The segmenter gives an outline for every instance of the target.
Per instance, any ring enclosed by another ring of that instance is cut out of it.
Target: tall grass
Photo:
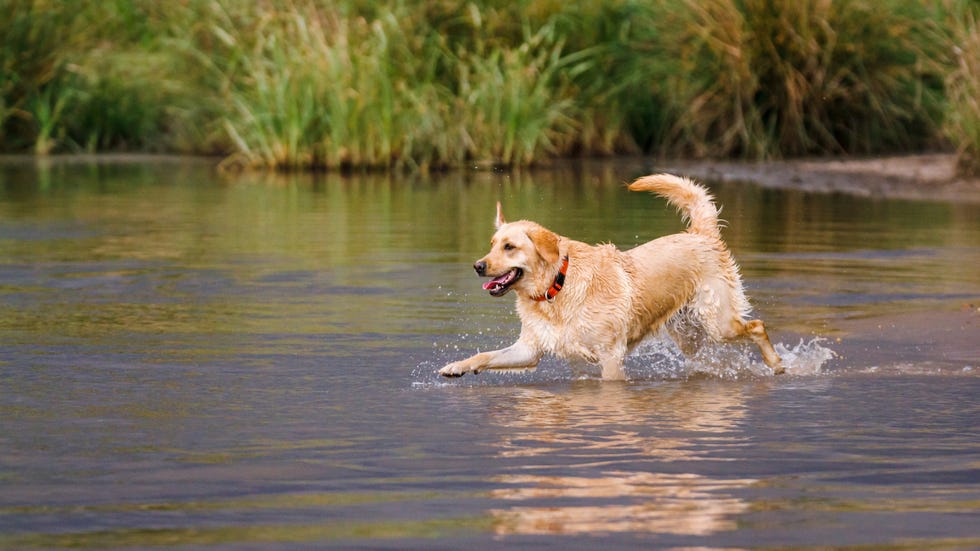
[[[946,84],[950,106],[946,123],[946,132],[958,149],[958,164],[961,171],[966,174],[980,174],[980,3],[960,2],[952,5],[951,16],[951,34],[954,47],[954,66],[947,76]]]
[[[452,48],[404,9],[386,13],[371,21],[310,3],[296,2],[288,10],[231,16],[231,3],[212,2],[210,46],[199,45],[198,57],[207,64],[229,103],[218,116],[240,158],[248,164],[284,167],[411,166],[454,165],[475,159],[507,164],[529,164],[546,154],[560,152],[556,141],[571,128],[571,106],[560,81],[567,64],[551,27],[530,31],[519,47],[482,47],[477,52]]]
[[[6,0],[0,7],[0,105],[0,147],[6,150],[28,148],[42,154],[51,151],[51,142],[68,99],[68,93],[56,84],[59,79],[65,79],[74,48],[71,39],[78,35],[74,22],[67,10],[57,4],[47,5],[29,0]]]
[[[173,115],[185,104],[195,101],[189,91],[193,86],[179,66],[180,58],[160,48],[165,35],[152,23],[161,21],[165,14],[153,12],[154,4],[145,4],[146,10],[127,0],[108,0],[104,2],[74,3],[45,0],[0,0],[0,151],[30,151],[41,154],[59,151],[148,150],[177,148],[175,137],[182,135]],[[200,140],[195,140],[195,146],[183,148],[190,151],[200,146]]]
[[[697,156],[736,156],[754,158],[836,153],[874,153],[921,148],[935,141],[942,114],[942,39],[935,18],[922,3],[911,1],[744,0],[690,0],[665,10],[663,46],[682,63],[668,76],[662,94],[677,113],[665,149]]]
[[[178,3],[119,0],[66,3],[49,0],[0,0],[0,150],[45,153],[64,151],[155,150],[225,154],[236,164],[285,168],[396,167],[426,168],[481,163],[528,165],[557,156],[647,152],[670,156],[766,158],[821,154],[869,154],[941,147],[946,139],[963,152],[964,167],[978,157],[976,2],[960,0],[944,11],[923,0],[687,0],[572,3],[543,0],[443,0],[436,2],[343,0],[327,3],[311,0],[188,0]]]
[[[410,103],[397,89],[411,93],[405,82],[409,70],[396,67],[392,56],[400,46],[397,22],[388,18],[371,23],[344,18],[309,3],[281,12],[253,12],[242,21],[234,20],[230,3],[213,2],[211,34],[214,46],[198,56],[210,64],[228,106],[217,115],[237,151],[248,163],[284,167],[364,165],[385,165],[401,155]]]
[[[576,74],[576,56],[562,56],[563,44],[556,38],[554,26],[547,25],[537,30],[525,29],[526,35],[520,47],[490,49],[483,45],[475,51],[458,51],[454,64],[458,69],[456,97],[460,108],[459,133],[465,136],[468,156],[476,159],[523,165],[529,164],[547,154],[559,154],[568,150],[570,138],[575,129],[575,104],[571,96],[569,79]]]

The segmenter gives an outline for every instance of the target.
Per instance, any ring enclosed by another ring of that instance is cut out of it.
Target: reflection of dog
[[[758,346],[767,365],[776,373],[783,372],[781,361],[770,342],[761,320],[744,320],[751,309],[743,291],[738,268],[720,236],[718,212],[706,189],[690,180],[666,174],[642,177],[629,186],[629,190],[654,192],[679,209],[690,224],[686,232],[662,237],[624,252],[609,244],[594,246],[562,237],[531,221],[505,222],[498,202],[496,228],[489,253],[473,265],[478,275],[492,278],[483,286],[495,298],[514,290],[517,295],[516,306],[523,325],[519,341],[504,349],[482,353],[447,365],[438,372],[446,376],[460,376],[468,372],[478,373],[486,369],[534,368],[544,353],[601,365],[603,379],[624,379],[622,365],[627,352],[645,337],[665,327],[686,354],[692,354],[705,339],[717,342],[748,337]]]
[[[749,399],[753,396],[748,387],[712,380],[693,380],[683,385],[661,385],[642,388],[603,384],[593,381],[576,381],[556,391],[527,386],[510,391],[496,399],[500,407],[487,411],[490,421],[505,428],[495,446],[495,457],[508,459],[518,469],[505,469],[489,479],[495,485],[488,494],[499,501],[489,511],[496,535],[587,535],[619,533],[696,535],[705,536],[738,528],[737,518],[751,507],[738,493],[758,482],[751,478],[716,477],[697,467],[703,458],[729,459],[740,450]],[[550,466],[563,465],[558,472]]]

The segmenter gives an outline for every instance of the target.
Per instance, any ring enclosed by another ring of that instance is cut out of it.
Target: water
[[[750,295],[791,367],[789,376],[765,377],[753,350],[728,346],[691,361],[663,342],[647,342],[627,364],[627,384],[578,378],[560,362],[548,359],[534,372],[440,380],[432,372],[446,362],[513,341],[519,331],[510,300],[487,297],[469,266],[487,247],[497,198],[510,218],[528,217],[581,240],[630,246],[682,227],[657,198],[625,192],[621,183],[654,167],[633,163],[587,165],[520,175],[477,173],[414,177],[313,175],[221,177],[207,163],[160,160],[117,164],[8,162],[0,171],[0,549],[523,548],[851,548],[980,548],[980,312],[980,205],[879,200],[763,190],[749,185],[714,186],[729,224],[724,234],[740,262]]]

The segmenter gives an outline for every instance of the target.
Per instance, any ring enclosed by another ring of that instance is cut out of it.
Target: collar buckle
[[[567,254],[563,258],[563,263],[551,287],[547,290],[545,294],[534,298],[538,302],[546,301],[550,303],[553,303],[557,295],[563,287],[568,267],[569,258]]]

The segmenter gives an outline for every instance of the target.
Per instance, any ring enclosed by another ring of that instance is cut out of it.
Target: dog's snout
[[[480,260],[475,263],[473,267],[476,272],[479,276],[486,276],[487,264],[484,260]]]

